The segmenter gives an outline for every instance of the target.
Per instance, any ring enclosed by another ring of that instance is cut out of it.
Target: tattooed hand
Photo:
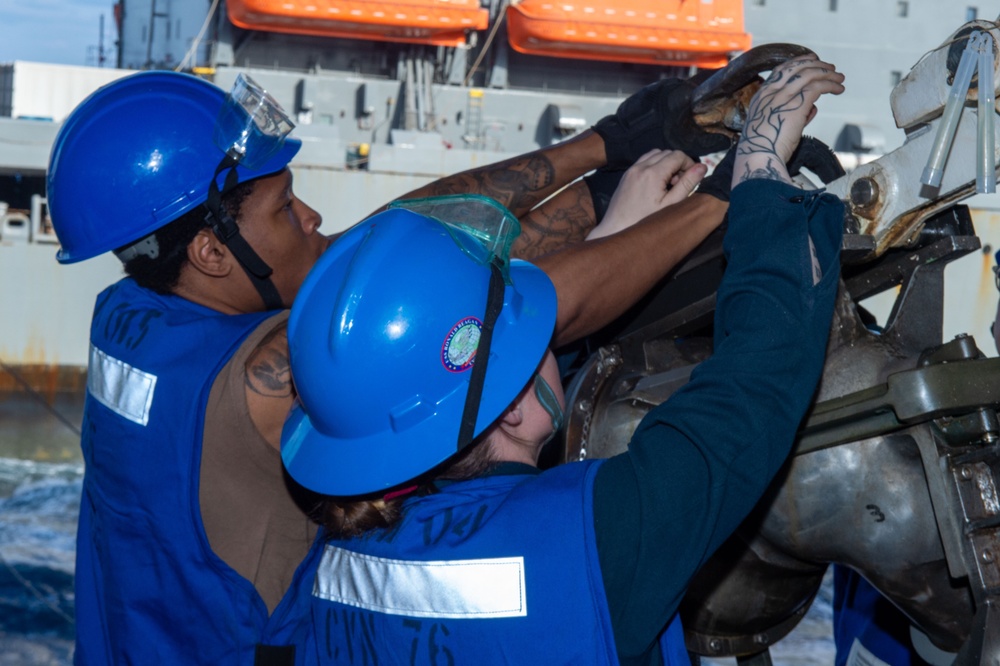
[[[748,118],[738,144],[732,186],[753,178],[765,178],[792,182],[786,166],[801,138],[803,129],[816,113],[814,102],[825,93],[842,94],[844,76],[831,64],[821,61],[813,54],[790,60],[775,68],[768,79],[753,97],[748,110]]]

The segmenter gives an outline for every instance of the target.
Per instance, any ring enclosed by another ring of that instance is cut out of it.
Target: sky
[[[104,14],[104,47],[107,60],[105,66],[113,66],[115,58],[114,42],[118,38],[113,18],[114,0],[0,0],[0,63],[20,60],[73,65],[97,65],[98,46],[100,42],[100,16]]]

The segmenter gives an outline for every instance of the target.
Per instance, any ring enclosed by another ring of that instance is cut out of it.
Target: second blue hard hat
[[[471,232],[407,210],[395,208],[370,218],[344,235],[322,256],[305,281],[292,308],[288,329],[291,368],[300,402],[286,422],[282,436],[282,457],[289,474],[306,488],[329,495],[348,496],[383,491],[429,471],[456,453],[460,427],[477,353],[491,282],[491,265],[474,248],[482,242]],[[533,377],[549,345],[556,317],[556,294],[548,275],[528,262],[512,260],[502,292],[502,306],[493,331],[474,435],[479,435],[498,418]]]

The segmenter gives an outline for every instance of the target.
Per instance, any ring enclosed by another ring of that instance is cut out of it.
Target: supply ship
[[[45,205],[45,167],[59,124],[79,101],[99,86],[142,69],[168,69],[194,73],[226,89],[245,71],[269,91],[293,117],[303,148],[292,164],[297,195],[322,213],[327,232],[348,227],[385,202],[434,179],[559,142],[585,130],[635,90],[662,77],[685,77],[721,66],[750,47],[777,41],[807,45],[846,74],[847,94],[826,100],[808,132],[833,147],[847,169],[900,146],[905,136],[895,125],[888,101],[890,92],[924,53],[940,44],[958,25],[983,16],[984,7],[934,0],[213,0],[121,0],[112,6],[117,37],[114,67],[79,67],[18,61],[0,64],[0,321],[0,391],[21,382],[45,391],[82,390],[86,363],[88,323],[95,294],[122,274],[112,255],[65,267],[55,263],[56,243]],[[947,318],[959,329],[983,335],[996,307],[990,256],[974,257],[957,282],[967,287],[948,299],[950,309],[979,319]],[[995,224],[992,195],[973,199],[977,227],[986,247]]]

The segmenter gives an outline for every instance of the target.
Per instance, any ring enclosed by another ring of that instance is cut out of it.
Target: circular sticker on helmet
[[[445,339],[442,348],[442,362],[449,371],[456,372],[462,372],[472,367],[481,335],[482,322],[474,317],[468,317],[461,320],[452,327]]]

